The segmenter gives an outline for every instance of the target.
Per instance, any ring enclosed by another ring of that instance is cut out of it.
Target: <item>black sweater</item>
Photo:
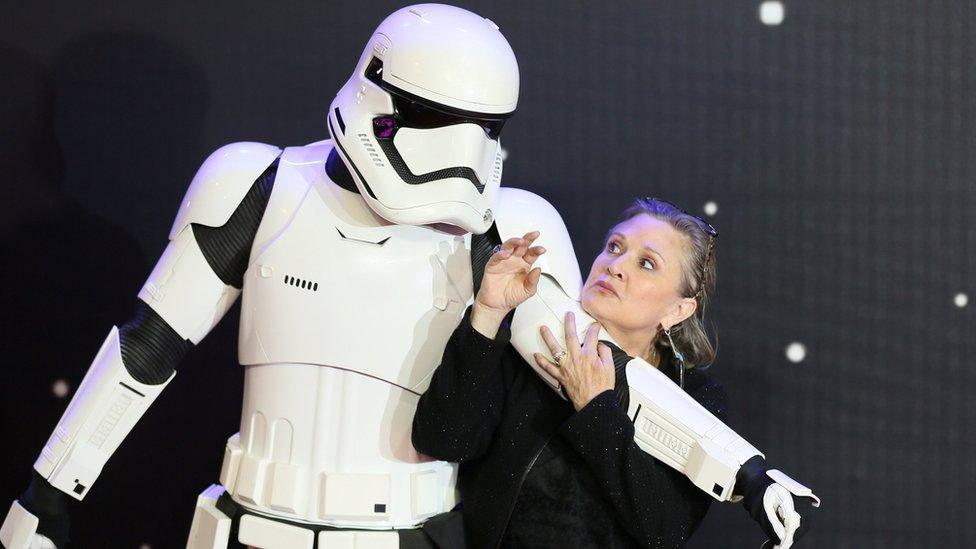
[[[493,341],[470,327],[469,312],[450,338],[427,392],[421,397],[413,424],[413,444],[419,452],[438,459],[459,462],[459,486],[468,538],[471,547],[524,546],[624,547],[637,546],[661,548],[682,546],[703,517],[711,498],[683,476],[641,450],[633,440],[634,426],[612,390],[600,394],[579,412],[547,386],[508,343],[510,333],[504,325]],[[720,386],[698,370],[686,372],[686,391],[719,418],[725,418],[725,396]],[[618,375],[617,384],[625,383],[624,376]]]

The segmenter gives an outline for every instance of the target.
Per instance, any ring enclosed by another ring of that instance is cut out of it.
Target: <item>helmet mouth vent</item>
[[[378,139],[377,141],[397,175],[406,183],[412,185],[419,185],[443,179],[454,178],[468,179],[480,193],[484,192],[485,184],[481,182],[476,172],[471,168],[464,166],[446,168],[418,175],[412,173],[405,161],[395,146],[392,139]]]

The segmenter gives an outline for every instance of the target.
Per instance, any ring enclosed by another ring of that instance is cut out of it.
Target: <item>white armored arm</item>
[[[175,371],[163,383],[152,384],[140,383],[125,367],[122,359],[118,327],[113,327],[52,435],[33,466],[53,486],[79,500],[83,498],[106,462],[136,422],[174,376]]]
[[[563,396],[557,381],[537,365],[533,357],[534,352],[549,353],[538,329],[543,325],[547,325],[556,333],[561,333],[565,313],[571,311],[581,311],[579,304],[582,281],[578,264],[572,244],[564,223],[557,211],[544,199],[530,192],[518,189],[500,188],[498,212],[495,223],[502,241],[537,230],[541,234],[533,244],[544,247],[549,251],[537,259],[534,266],[540,268],[542,273],[536,294],[519,305],[515,310],[511,326],[511,343],[523,358],[547,384]],[[576,316],[578,331],[585,331],[587,324],[581,324],[581,320],[588,317],[584,314]]]
[[[635,358],[626,365],[626,373],[629,389],[628,415],[633,421],[635,429],[635,441],[641,449],[689,477],[694,484],[720,501],[731,500],[739,468],[753,456],[763,456],[760,452],[702,406],[664,374],[641,358]]]
[[[723,423],[659,370],[639,357],[626,364],[629,397],[628,416],[632,418],[635,428],[635,441],[640,448],[660,461],[685,474],[694,484],[720,501],[737,501],[733,493],[740,468],[753,457],[764,457],[761,452]],[[542,276],[537,294],[518,307],[512,322],[512,343],[521,355],[554,390],[559,391],[559,386],[552,377],[536,366],[532,357],[534,353],[550,354],[539,332],[539,327],[546,324],[559,341],[563,338],[565,312],[574,312],[577,332],[581,340],[593,319],[581,308],[579,302],[565,297],[567,293],[550,277]],[[820,501],[808,489],[791,480],[784,485],[793,495],[813,498],[818,506]],[[612,338],[603,329],[599,339],[613,343]],[[554,254],[550,248],[547,254],[551,262]],[[771,474],[772,480],[780,481]]]
[[[780,471],[766,469],[764,456],[754,447],[708,411],[659,370],[640,358],[633,358],[625,365],[629,394],[628,415],[633,421],[635,443],[644,451],[684,474],[698,487],[720,501],[743,501],[745,508],[779,549],[788,549],[802,532],[803,520],[810,517],[797,512],[801,504],[819,508],[820,500],[811,490]]]
[[[246,235],[215,234],[219,227],[235,223],[230,232],[240,233],[259,222],[264,206],[239,214],[239,206],[251,199],[258,180],[274,162],[280,151],[275,147],[254,143],[241,143],[223,147],[211,155],[197,173],[184,200],[170,236],[171,240],[139,294],[136,316],[122,328],[113,327],[52,434],[34,465],[35,471],[50,487],[32,485],[32,489],[50,491],[52,487],[81,501],[112,454],[140,418],[175,375],[175,364],[192,345],[198,343],[218,322],[240,294],[239,281],[234,285],[234,270],[241,270],[240,255],[246,259],[251,244]],[[16,502],[0,530],[0,540],[6,547],[25,547],[38,527],[29,501]],[[231,255],[226,249],[237,246],[243,250]]]
[[[160,321],[182,339],[197,344],[227,311],[241,291],[222,281],[210,266],[193,233],[192,223],[223,225],[231,216],[257,178],[278,155],[276,148],[258,144],[235,144],[226,146],[213,153],[198,171],[183,202],[171,235],[172,239],[139,294],[139,298],[149,306],[158,318],[154,323],[157,327]],[[77,499],[82,499],[107,460],[144,412],[175,374],[171,369],[162,376],[152,364],[137,367],[136,360],[125,362],[118,329],[113,328],[58,425],[35,464],[35,469],[54,486]]]

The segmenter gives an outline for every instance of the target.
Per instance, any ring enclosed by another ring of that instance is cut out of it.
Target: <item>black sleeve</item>
[[[504,323],[494,340],[486,337],[470,326],[470,307],[447,343],[440,364],[432,377],[430,385],[420,399],[413,422],[412,439],[415,448],[423,454],[447,461],[460,462],[476,458],[484,454],[491,443],[501,416],[506,394],[505,369],[510,367],[504,357],[510,334]]]
[[[634,426],[624,410],[617,405],[618,399],[611,389],[595,397],[589,404],[568,419],[560,428],[559,433],[588,465],[596,477],[604,495],[614,508],[621,522],[642,545],[657,547],[682,547],[688,538],[704,517],[712,498],[693,484],[689,479],[640,449],[634,441]],[[725,410],[725,394],[718,385],[710,384],[703,405],[713,413]],[[691,394],[698,400],[702,394]]]

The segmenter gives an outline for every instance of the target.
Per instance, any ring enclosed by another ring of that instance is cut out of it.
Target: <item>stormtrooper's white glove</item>
[[[819,507],[820,500],[811,490],[778,470],[768,469],[764,459],[760,456],[755,456],[746,462],[738,472],[735,493],[743,496],[743,505],[746,510],[759,524],[769,539],[763,544],[763,548],[788,549],[809,530],[813,508]]]

